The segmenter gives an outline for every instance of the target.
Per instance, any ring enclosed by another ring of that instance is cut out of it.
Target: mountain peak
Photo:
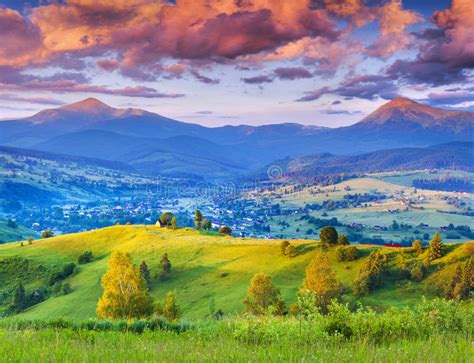
[[[385,104],[384,106],[398,107],[403,106],[414,105],[418,105],[418,103],[407,98],[399,97],[398,97]]]
[[[60,109],[69,111],[78,112],[94,113],[112,110],[114,109],[101,101],[95,98],[87,98],[87,99],[61,107]]]

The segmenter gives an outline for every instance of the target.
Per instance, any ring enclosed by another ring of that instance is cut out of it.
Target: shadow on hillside
[[[298,255],[303,255],[316,249],[316,246],[313,244],[304,243],[299,245],[295,248]]]

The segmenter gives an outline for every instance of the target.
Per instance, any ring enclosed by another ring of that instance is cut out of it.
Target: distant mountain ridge
[[[353,155],[385,149],[422,147],[454,141],[474,141],[474,112],[441,110],[401,98],[390,101],[354,125],[334,129],[290,123],[258,126],[228,126],[212,128],[174,120],[157,114],[137,109],[119,109],[111,107],[94,98],[90,98],[67,106],[42,111],[26,119],[0,122],[0,145],[47,151],[53,153],[65,154],[130,163],[142,172],[169,176],[187,174],[202,178],[233,176],[255,170],[275,160],[328,152],[334,155]]]
[[[349,155],[343,156],[326,153],[276,161],[262,170],[261,176],[264,176],[266,170],[276,165],[282,170],[281,178],[300,179],[309,179],[320,176],[339,174],[373,173],[378,172],[435,169],[443,169],[462,170],[474,173],[474,142],[451,142],[424,148],[409,148],[382,150],[358,155]]]

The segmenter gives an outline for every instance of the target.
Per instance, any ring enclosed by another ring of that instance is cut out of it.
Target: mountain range
[[[442,110],[402,98],[390,101],[354,125],[338,128],[326,128],[292,123],[258,126],[226,126],[214,128],[178,121],[140,109],[119,109],[111,107],[94,98],[58,108],[45,110],[25,119],[0,121],[0,145],[126,163],[138,171],[146,174],[198,178],[225,178],[248,173],[276,160],[325,153],[336,155],[356,155],[384,149],[423,147],[454,141],[472,141],[474,133],[474,112]]]

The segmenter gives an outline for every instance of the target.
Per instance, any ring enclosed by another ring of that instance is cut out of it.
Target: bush
[[[44,239],[54,237],[54,232],[50,230],[43,230],[41,234],[41,238]]]
[[[92,262],[94,258],[93,253],[90,251],[86,251],[79,255],[77,260],[78,262],[78,264],[84,264]]]
[[[64,266],[62,271],[52,273],[49,280],[49,285],[52,286],[68,277],[73,273],[76,266],[74,263],[69,263]]]
[[[336,259],[340,262],[345,261],[351,261],[355,260],[359,257],[360,253],[356,246],[338,246],[335,251],[336,255]]]
[[[219,233],[230,236],[231,234],[232,236],[232,229],[227,226],[221,226],[218,231]]]

